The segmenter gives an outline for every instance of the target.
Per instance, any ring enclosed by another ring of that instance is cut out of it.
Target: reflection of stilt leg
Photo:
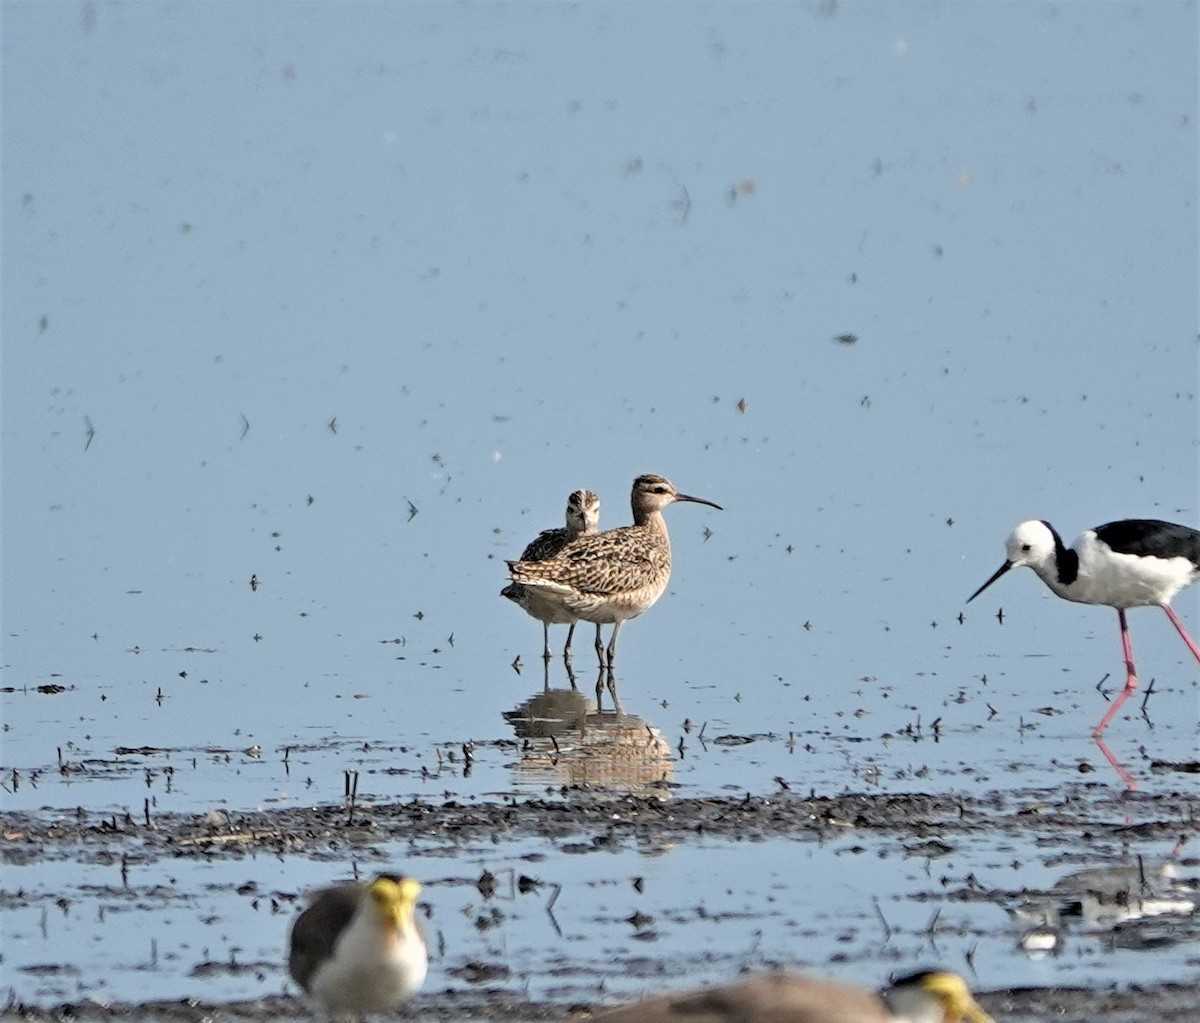
[[[1138,783],[1116,757],[1097,733],[1093,738],[1100,751],[1105,758],[1116,771],[1127,788],[1131,791],[1137,791]]]
[[[1127,675],[1125,688],[1116,698],[1093,732],[1094,737],[1099,738],[1126,699],[1130,696],[1137,686],[1137,679],[1126,618],[1126,613],[1124,609],[1118,609],[1120,628]]]

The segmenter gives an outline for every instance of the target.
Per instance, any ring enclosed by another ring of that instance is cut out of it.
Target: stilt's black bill
[[[969,603],[973,600],[1014,566],[1011,561],[1006,561],[992,576],[969,597],[966,603]]]
[[[708,500],[683,494],[676,493],[676,501],[698,503],[712,507],[718,510],[723,510],[722,506]]]

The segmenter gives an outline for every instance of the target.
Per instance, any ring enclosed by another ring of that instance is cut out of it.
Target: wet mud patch
[[[161,922],[184,914],[196,921],[202,937],[173,946],[139,946],[119,962],[99,965],[67,954],[9,962],[27,1004],[10,1003],[5,1019],[311,1019],[306,1002],[273,994],[288,988],[278,947],[304,890],[335,875],[406,864],[426,882],[440,985],[422,994],[408,1015],[439,1019],[554,1020],[657,989],[728,979],[744,969],[777,966],[884,980],[890,970],[932,961],[980,967],[975,981],[999,1020],[1193,1020],[1200,1018],[1200,993],[1179,981],[1195,979],[1200,922],[1195,903],[1200,864],[1187,845],[1200,809],[1200,796],[1190,791],[1145,794],[1084,782],[1060,789],[1020,789],[961,796],[949,793],[740,796],[675,799],[566,786],[543,798],[420,799],[190,814],[89,813],[82,810],[8,814],[0,847],[7,869],[36,865],[43,889],[3,888],[0,913],[55,936],[55,928],[124,926],[135,938],[172,932]],[[132,1002],[118,988],[81,1000],[93,973],[156,978],[179,992],[256,991],[262,997]],[[988,991],[988,983],[1056,971],[1088,983]],[[821,903],[822,878],[854,890]],[[437,862],[452,861],[453,871],[438,877]],[[662,872],[684,878],[672,889]]]
[[[898,835],[911,854],[934,858],[951,852],[960,840],[973,835],[1006,836],[1068,848],[1076,837],[1092,847],[1106,840],[1118,843],[1134,837],[1186,838],[1200,813],[1200,794],[1189,791],[1149,794],[1115,792],[1108,785],[1083,785],[1053,790],[1017,790],[971,795],[937,794],[852,794],[808,798],[785,792],[775,796],[668,798],[563,789],[553,798],[487,800],[413,799],[401,802],[271,808],[254,811],[218,810],[200,814],[65,811],[7,814],[0,853],[8,863],[60,858],[198,857],[241,856],[252,850],[319,856],[348,845],[364,849],[400,841],[426,847],[446,843],[454,849],[493,842],[499,837],[570,843],[573,851],[596,851],[627,841],[646,847],[703,838],[744,841],[805,837],[818,841],[855,834]]]

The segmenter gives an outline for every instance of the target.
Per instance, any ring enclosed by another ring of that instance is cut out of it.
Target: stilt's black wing
[[[1200,532],[1189,527],[1159,520],[1129,519],[1105,524],[1095,529],[1096,537],[1116,552],[1142,557],[1156,557],[1166,559],[1181,556],[1187,558],[1200,570]]]

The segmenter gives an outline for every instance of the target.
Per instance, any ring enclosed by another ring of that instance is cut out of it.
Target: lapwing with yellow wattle
[[[359,1019],[367,1014],[392,1011],[418,990],[427,976],[428,958],[426,942],[415,917],[416,901],[422,888],[416,880],[402,875],[380,874],[368,883],[343,883],[315,892],[306,908],[296,919],[291,929],[288,965],[292,977],[326,1012],[338,1019]]]

